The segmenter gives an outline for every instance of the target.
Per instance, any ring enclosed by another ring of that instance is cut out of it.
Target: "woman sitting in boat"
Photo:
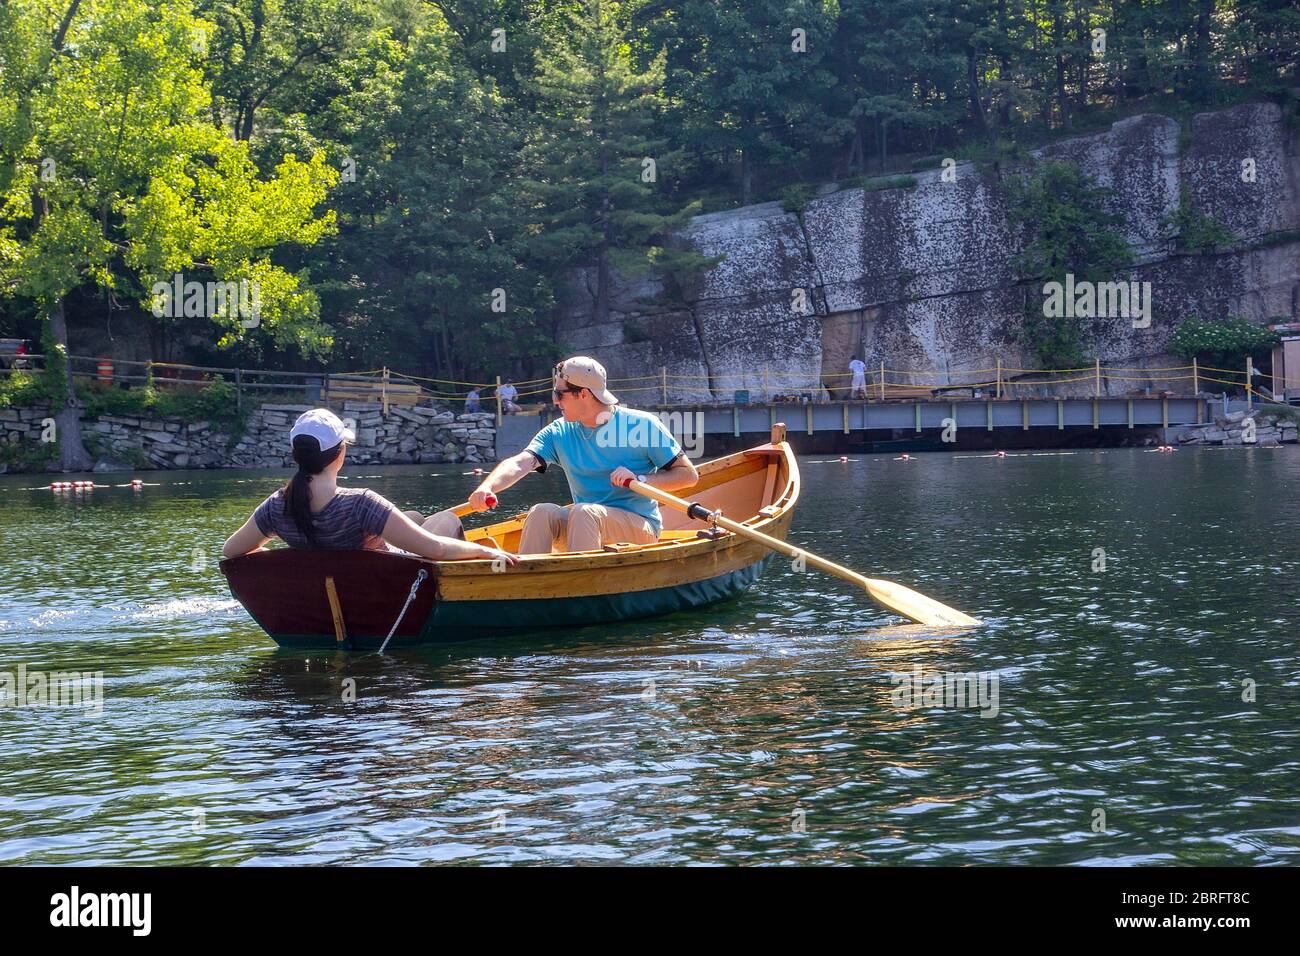
[[[300,469],[284,487],[261,503],[244,525],[225,542],[222,555],[228,559],[261,549],[274,536],[293,548],[401,550],[435,560],[502,559],[513,566],[518,556],[466,541],[460,521],[451,511],[442,511],[424,519],[416,512],[404,512],[370,489],[337,487],[337,476],[344,462],[347,443],[355,440],[354,434],[328,409],[314,409],[299,416],[290,433],[292,454]]]

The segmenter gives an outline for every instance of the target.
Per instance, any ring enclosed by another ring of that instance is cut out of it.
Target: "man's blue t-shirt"
[[[662,529],[662,522],[657,503],[629,489],[616,487],[610,483],[609,474],[622,465],[639,476],[666,466],[682,453],[679,443],[657,417],[649,413],[616,406],[610,421],[594,429],[580,423],[557,419],[538,432],[526,448],[547,463],[559,465],[564,470],[574,502],[605,505],[633,512],[646,518],[654,526],[656,534]]]

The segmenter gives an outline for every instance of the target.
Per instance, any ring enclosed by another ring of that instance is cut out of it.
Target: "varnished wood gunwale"
[[[617,552],[600,551],[522,556],[516,566],[494,572],[489,561],[430,562],[435,565],[441,601],[546,598],[648,590],[704,580],[742,568],[767,555],[763,546],[730,533],[722,538],[664,540],[644,547]],[[745,450],[700,465],[700,481],[683,496],[710,504],[708,490],[720,488],[754,473],[764,493],[773,495],[775,500],[758,502],[774,506],[778,513],[769,517],[755,512],[742,522],[772,536],[785,539],[799,495],[799,470],[789,446],[783,443],[764,455]],[[521,523],[517,517],[479,529],[468,536],[490,535],[503,544],[517,535]],[[771,464],[777,469],[771,492],[766,489]],[[704,523],[689,521],[686,526],[703,529]]]

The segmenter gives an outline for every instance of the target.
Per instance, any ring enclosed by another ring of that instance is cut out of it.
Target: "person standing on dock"
[[[855,356],[849,363],[849,368],[852,374],[850,400],[866,400],[867,396],[865,375],[866,369],[865,363]]]
[[[548,554],[554,551],[592,551],[614,542],[648,544],[658,540],[663,521],[656,502],[622,486],[631,477],[668,492],[694,487],[699,474],[670,431],[654,414],[622,407],[607,387],[606,369],[593,358],[578,355],[555,366],[553,400],[563,415],[538,432],[524,451],[500,462],[468,499],[476,511],[487,510],[489,496],[500,493],[534,471],[543,472],[552,464],[564,469],[574,504],[539,503],[529,511],[522,532],[519,554]]]

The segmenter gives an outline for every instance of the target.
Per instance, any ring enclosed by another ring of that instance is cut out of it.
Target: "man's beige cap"
[[[557,388],[562,380],[576,387],[588,388],[599,402],[606,405],[618,404],[618,400],[607,388],[607,376],[605,368],[593,358],[585,356],[575,356],[558,363],[554,370]]]

